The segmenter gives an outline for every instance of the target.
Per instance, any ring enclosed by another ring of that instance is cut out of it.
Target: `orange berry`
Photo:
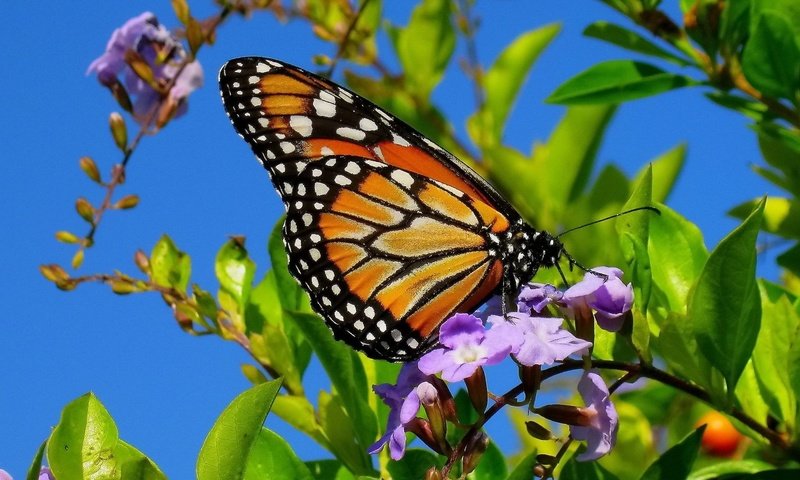
[[[698,427],[705,424],[706,428],[701,443],[704,451],[710,455],[721,457],[730,457],[735,452],[743,437],[735,428],[726,416],[716,411],[709,411],[698,420],[694,426]]]

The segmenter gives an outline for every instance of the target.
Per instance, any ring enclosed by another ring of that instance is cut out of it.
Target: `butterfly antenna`
[[[555,236],[557,239],[564,235],[573,231],[606,221],[635,212],[644,210],[651,211],[659,215],[661,214],[660,210],[651,206],[641,206],[621,212],[599,219],[568,229]],[[570,263],[588,272],[588,270],[582,267],[570,257]]]

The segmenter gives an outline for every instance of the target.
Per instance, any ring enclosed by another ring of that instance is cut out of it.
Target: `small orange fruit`
[[[706,426],[701,443],[704,451],[711,455],[721,457],[730,457],[736,450],[743,438],[742,434],[738,432],[726,416],[716,411],[709,411],[698,420],[694,426],[698,427],[705,424]]]

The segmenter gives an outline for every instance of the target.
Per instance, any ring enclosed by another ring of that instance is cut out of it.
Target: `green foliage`
[[[681,480],[687,477],[698,454],[701,440],[703,434],[704,428],[700,427],[689,435],[679,443],[673,446],[663,453],[656,462],[649,466],[641,477],[641,480]]]

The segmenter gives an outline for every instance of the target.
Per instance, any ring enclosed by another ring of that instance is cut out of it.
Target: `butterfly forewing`
[[[252,57],[230,60],[219,73],[224,106],[237,132],[247,141],[268,172],[287,209],[283,233],[291,272],[310,295],[314,309],[323,316],[336,337],[373,357],[391,360],[414,359],[435,343],[439,325],[454,312],[470,312],[505,284],[504,258],[510,256],[512,231],[522,224],[517,213],[489,184],[451,155],[401,121],[356,94],[301,69],[270,59]]]

